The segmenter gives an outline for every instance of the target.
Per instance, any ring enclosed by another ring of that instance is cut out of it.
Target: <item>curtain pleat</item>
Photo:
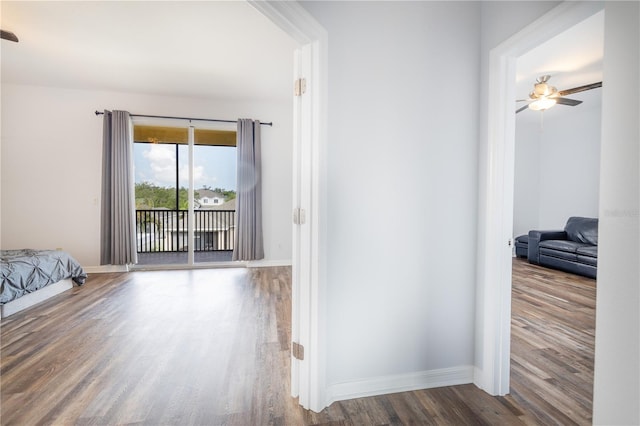
[[[103,165],[102,188],[101,229],[101,264],[124,265],[137,263],[135,216],[135,201],[134,196],[132,127],[129,113],[125,111],[105,111],[103,126]]]
[[[239,119],[237,127],[237,181],[236,226],[234,240],[233,260],[256,260],[264,258],[262,219],[261,159],[260,122],[249,119]]]

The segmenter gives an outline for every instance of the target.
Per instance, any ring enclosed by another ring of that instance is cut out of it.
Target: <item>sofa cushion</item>
[[[570,217],[567,222],[565,229],[568,239],[572,241],[594,245],[598,244],[598,218]]]
[[[528,242],[529,238],[528,235],[522,235],[515,238],[515,253],[517,257],[521,257],[525,258],[528,257]]]
[[[545,249],[570,253],[576,253],[578,249],[587,246],[583,243],[567,240],[546,240],[539,243],[539,247],[542,251],[543,247]]]
[[[579,250],[594,246],[592,246],[582,243],[566,240],[546,240],[539,243],[539,251],[541,256],[548,256],[575,262],[579,261]]]
[[[592,278],[596,278],[597,272],[597,266],[578,262],[568,262],[565,260],[557,258],[558,257],[545,256],[541,254],[540,259],[540,264],[546,266],[586,276]]]
[[[597,266],[597,257],[588,256],[580,255],[578,253],[577,259],[579,263],[587,264],[588,265]]]
[[[541,246],[539,251],[541,259],[543,256],[556,258],[571,262],[578,262],[578,256],[576,252],[569,252],[552,249],[545,248]]]
[[[597,258],[597,246],[585,246],[577,249],[577,254],[580,255],[595,258]]]

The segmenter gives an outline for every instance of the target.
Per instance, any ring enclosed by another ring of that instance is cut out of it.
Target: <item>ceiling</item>
[[[161,95],[240,100],[290,100],[292,91],[294,41],[245,1],[141,1],[35,2],[2,0],[1,5],[1,28],[15,33],[21,40],[17,43],[2,40],[0,44],[2,84],[12,83],[99,90],[120,91]]]
[[[552,76],[548,82],[559,90],[563,90],[602,81],[603,77],[602,69],[604,45],[604,11],[601,11],[521,56],[517,59],[516,82],[516,99],[526,99],[533,88],[536,78],[547,74]],[[575,112],[580,108],[599,106],[601,102],[601,89],[594,89],[589,91],[577,93],[566,97],[573,99],[580,100],[584,103],[574,107],[558,105],[544,112],[545,118],[562,117]],[[517,114],[519,121],[537,120],[542,113],[527,109]],[[517,107],[524,106],[524,103],[517,103]]]
[[[2,0],[1,5],[1,28],[17,33],[20,43],[0,42],[1,82],[85,89],[120,91],[161,95],[241,100],[289,100],[291,95],[294,41],[245,1],[141,1],[35,2]],[[561,90],[602,80],[602,67],[604,12],[600,12],[520,57],[517,62],[517,98],[526,98],[538,76],[551,74],[550,83]],[[571,113],[572,109],[600,103],[600,88],[570,96],[585,103],[577,107],[557,106],[544,113],[548,117]],[[528,110],[518,113],[519,120],[535,119],[541,113]]]

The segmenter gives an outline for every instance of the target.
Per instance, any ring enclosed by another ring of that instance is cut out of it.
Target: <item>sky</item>
[[[206,186],[228,190],[236,190],[236,147],[202,146],[195,145],[194,150],[194,189],[199,189]],[[134,166],[136,183],[148,182],[161,187],[175,187],[175,155],[175,145],[161,144],[134,143]],[[178,153],[179,159],[179,174],[181,187],[188,188],[188,146],[180,144]]]

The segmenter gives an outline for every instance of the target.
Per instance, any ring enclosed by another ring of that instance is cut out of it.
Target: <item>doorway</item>
[[[327,76],[327,32],[298,2],[266,2],[249,0],[250,4],[299,43],[300,48],[296,50],[294,64],[296,95],[294,99],[294,146],[293,165],[294,197],[293,201],[294,217],[292,265],[292,340],[304,349],[291,358],[291,392],[302,407],[318,412],[326,407],[323,352],[325,346],[323,333],[325,273],[323,264],[324,254],[324,243],[321,231],[326,215],[324,209],[326,198],[322,181],[326,146],[325,139]]]
[[[597,3],[563,3],[491,51],[489,67],[489,90],[497,96],[489,98],[488,127],[486,135],[487,153],[483,160],[486,167],[481,186],[481,196],[487,201],[481,208],[480,227],[480,244],[478,248],[478,305],[477,320],[481,327],[477,333],[478,367],[474,381],[476,385],[493,395],[506,395],[509,391],[510,363],[510,330],[513,212],[515,121],[513,106],[516,98],[515,87],[516,60],[521,55],[601,10],[603,6]]]
[[[512,270],[510,384],[510,396],[521,403],[525,399],[542,423],[588,423],[592,421],[594,344],[596,284],[594,279],[528,263],[526,253],[523,258],[514,258]],[[527,234],[529,230],[563,229],[568,217],[575,216],[598,218],[599,204],[599,176],[601,129],[601,90],[597,88],[564,96],[580,105],[555,105],[547,110],[535,111],[522,102],[517,104],[514,160],[514,237]],[[517,58],[516,73],[517,95],[519,99],[527,98],[535,83],[549,76],[547,83],[559,92],[602,81],[602,61],[604,45],[604,11],[600,11]]]

